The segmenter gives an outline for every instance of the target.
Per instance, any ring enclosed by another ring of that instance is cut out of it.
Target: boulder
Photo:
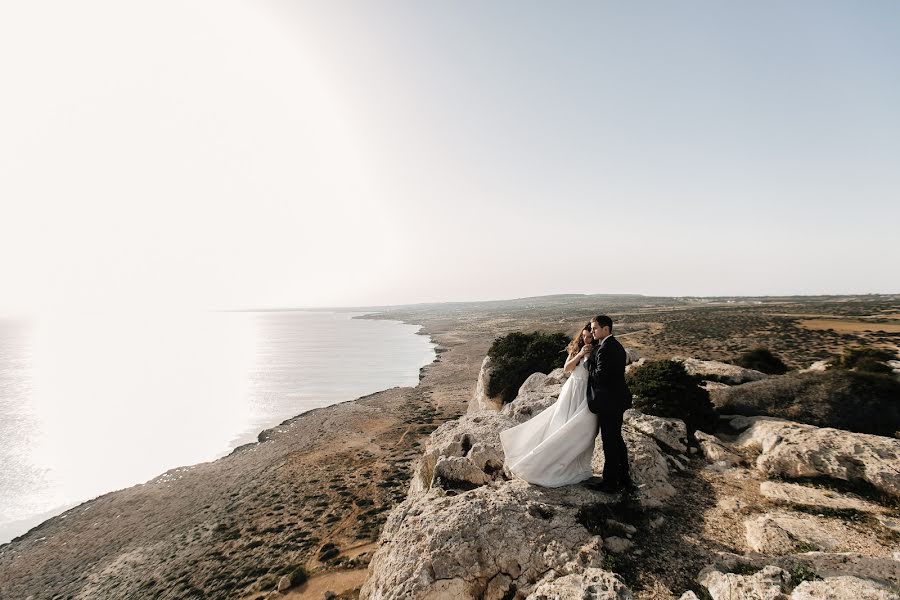
[[[570,375],[560,368],[555,370],[548,375],[540,373],[535,373],[528,377],[519,390],[515,399],[501,408],[501,413],[513,419],[518,423],[525,422],[556,402],[562,387]]]
[[[501,396],[489,397],[487,391],[491,373],[493,368],[492,360],[489,356],[485,356],[480,369],[473,398],[468,404],[467,413],[473,413],[487,410],[498,411],[503,405]]]
[[[702,570],[701,574],[713,569],[724,572],[747,571],[773,565],[790,572],[801,568],[812,572],[822,578],[849,576],[871,580],[882,585],[900,587],[900,562],[891,557],[875,557],[857,553],[813,552],[781,556],[749,555],[745,556],[723,552],[718,555],[717,563]]]
[[[624,425],[622,432],[628,451],[630,476],[638,488],[636,495],[641,505],[647,507],[658,507],[675,494],[675,490],[669,481],[667,463],[663,454],[654,440],[650,437],[636,430],[629,425]],[[598,436],[592,461],[592,469],[594,473],[602,473],[604,464],[601,436]]]
[[[631,590],[614,574],[597,568],[587,568],[582,573],[567,575],[550,580],[540,584],[531,594],[527,596],[526,600],[631,600],[633,596]]]
[[[695,437],[706,460],[712,463],[724,462],[730,466],[736,465],[740,463],[741,459],[740,455],[728,448],[725,443],[714,436],[698,430],[695,433]]]
[[[801,373],[810,372],[823,372],[828,369],[830,364],[830,360],[821,360],[813,363],[808,367],[800,370]]]
[[[661,417],[645,414],[635,409],[630,409],[625,412],[623,421],[631,427],[651,437],[676,452],[682,453],[687,451],[687,429],[684,421],[678,419]]]
[[[893,496],[900,496],[900,440],[881,436],[849,432],[830,428],[821,428],[768,417],[753,417],[748,419],[752,425],[737,438],[734,446],[759,452],[755,464],[757,469],[768,476],[781,476],[794,478],[809,477],[824,477],[853,482],[863,481]]]
[[[850,537],[844,526],[836,527],[825,518],[811,515],[776,512],[760,515],[745,521],[746,536],[748,547],[755,552],[773,555],[783,555],[797,552],[799,543],[813,548],[810,549],[831,551],[840,549],[841,546],[846,545]]]
[[[768,375],[759,371],[748,369],[734,365],[717,361],[708,361],[682,357],[672,357],[674,361],[681,362],[689,374],[718,381],[732,385],[765,379]]]
[[[769,565],[752,574],[746,575],[720,571],[714,568],[703,569],[696,580],[706,588],[713,600],[788,600],[786,593],[790,583],[790,574],[779,567]]]
[[[527,392],[517,396],[515,400],[505,405],[500,413],[512,419],[517,423],[525,422],[538,414],[556,402],[557,398],[546,395],[540,392]]]
[[[580,508],[597,503],[600,496],[581,486],[544,488],[519,480],[492,483],[451,497],[435,489],[423,496],[408,498],[390,513],[359,597],[363,600],[445,598],[459,600],[470,598],[502,598],[514,587],[522,594],[529,594],[551,569],[558,576],[583,574],[586,569],[602,567],[602,538],[589,532],[579,520]]]
[[[900,596],[889,588],[873,581],[850,576],[841,576],[837,577],[829,577],[822,580],[801,582],[793,591],[791,595],[791,600],[900,600]]]
[[[834,491],[814,488],[792,483],[765,481],[760,484],[760,493],[773,502],[809,508],[837,510],[851,510],[866,513],[884,513],[886,509],[874,503]]]
[[[604,538],[604,548],[609,552],[616,554],[620,554],[626,552],[632,548],[633,542],[626,538],[615,536]]]
[[[637,360],[626,364],[625,373],[626,375],[646,364],[647,360],[646,358],[640,358]]]
[[[462,477],[461,481],[471,484],[481,485],[480,480],[484,482],[503,478],[504,455],[499,435],[501,431],[516,424],[512,419],[499,413],[486,411],[477,413],[467,413],[458,419],[446,422],[431,433],[423,454],[417,461],[410,487],[409,494],[413,496],[427,492],[434,482],[439,460],[444,463],[441,468],[443,473],[449,474],[454,473]],[[480,470],[485,477],[478,475],[475,470]],[[470,486],[463,484],[464,489]]]

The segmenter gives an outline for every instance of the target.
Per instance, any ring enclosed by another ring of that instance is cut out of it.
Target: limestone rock
[[[728,385],[728,384],[716,381],[705,380],[701,382],[700,387],[701,387],[709,392],[716,390],[726,389],[732,386]]]
[[[889,360],[886,364],[891,367],[894,377],[900,379],[900,360]]]
[[[291,578],[285,575],[281,577],[277,585],[277,592],[283,592],[291,587]]]
[[[702,377],[708,377],[712,376],[729,384],[739,384],[751,381],[755,381],[767,378],[769,376],[759,371],[744,368],[734,365],[717,361],[707,361],[691,358],[677,357],[673,357],[673,360],[683,363],[685,369],[689,374]]]
[[[705,458],[712,463],[723,461],[729,465],[735,465],[741,463],[741,456],[726,447],[725,443],[714,436],[698,430],[694,434],[696,439]]]
[[[477,413],[467,413],[458,419],[446,422],[431,433],[423,455],[417,462],[409,491],[409,495],[418,495],[427,492],[434,482],[436,469],[439,461],[442,457],[447,464],[443,465],[442,469],[465,474],[463,481],[474,483],[481,479],[471,468],[463,466],[462,462],[467,461],[475,468],[484,472],[488,480],[502,479],[504,456],[499,435],[501,431],[516,424],[513,420],[499,413],[486,411]],[[453,456],[464,460],[448,461]]]
[[[818,581],[805,581],[796,587],[791,595],[791,600],[900,600],[900,596],[888,588],[873,581],[850,576],[841,576],[837,577],[831,577]]]
[[[606,550],[615,554],[620,554],[626,552],[633,546],[633,542],[629,539],[616,536],[611,536],[607,538],[604,538],[604,546]]]
[[[479,373],[473,398],[468,405],[467,412],[472,413],[488,410],[499,411],[502,405],[502,398],[498,396],[494,397],[488,396],[487,391],[490,378],[493,368],[492,360],[489,356],[485,356]]]
[[[434,470],[432,485],[436,485],[439,479],[444,489],[470,489],[483,485],[491,481],[491,477],[466,457],[455,456],[447,457],[441,456],[437,460]]]
[[[640,352],[636,349],[632,348],[625,348],[626,354],[626,366],[641,360]]]
[[[813,549],[830,551],[838,549],[846,541],[847,535],[843,528],[836,530],[830,526],[826,519],[803,514],[769,513],[745,521],[748,546],[751,550],[765,554],[776,555],[790,554],[797,551],[797,542],[813,547]]]
[[[752,417],[750,427],[740,435],[734,446],[759,451],[755,467],[764,474],[791,477],[827,477],[849,481],[864,481],[889,494],[900,497],[900,439],[844,431],[831,428],[821,428],[768,417]]]
[[[624,425],[622,432],[628,451],[630,476],[638,487],[637,497],[642,506],[649,507],[657,507],[662,505],[664,501],[675,494],[675,490],[669,481],[667,463],[662,453],[654,440],[636,430],[629,425]],[[598,436],[592,461],[592,469],[594,473],[602,473],[604,462],[601,436]]]
[[[900,533],[900,519],[892,517],[888,517],[883,515],[878,515],[876,518],[881,525],[885,528],[895,533]]]
[[[853,510],[868,513],[883,513],[886,509],[874,503],[843,494],[834,491],[808,487],[792,483],[765,481],[760,484],[760,493],[771,501],[806,507],[839,510]]]
[[[844,576],[850,576],[873,581],[883,585],[896,587],[900,586],[900,563],[889,557],[877,557],[867,556],[856,553],[810,552],[794,557],[795,561],[804,565],[821,577],[826,578]],[[789,561],[788,557],[784,558]]]
[[[827,370],[830,364],[830,360],[821,360],[813,363],[808,367],[800,370],[801,373],[810,372],[823,372]]]
[[[626,375],[646,364],[647,360],[646,358],[640,358],[637,360],[626,364],[625,373]]]
[[[525,600],[630,600],[634,597],[628,587],[612,573],[594,568],[588,568],[583,573],[567,575],[541,583]]]
[[[545,382],[545,386],[557,385],[561,385],[569,378],[570,373],[565,372],[564,368],[558,368],[549,373]]]
[[[501,599],[513,585],[523,594],[528,594],[551,568],[559,575],[579,574],[602,565],[602,538],[588,532],[578,519],[580,508],[598,503],[598,495],[581,486],[544,488],[519,480],[492,483],[457,495],[445,496],[435,489],[423,496],[408,498],[391,512],[383,529],[378,548],[372,559],[368,577],[361,590],[361,600],[381,600],[431,598],[482,598],[490,586],[491,598]]]
[[[698,582],[705,586],[713,600],[789,600],[785,593],[790,583],[790,575],[782,569],[775,566],[767,566],[761,570],[751,575],[743,575],[722,572],[716,569],[704,569],[698,577]]]
[[[519,390],[516,398],[501,409],[501,413],[513,419],[518,423],[527,421],[556,402],[562,387],[569,375],[561,369],[555,369],[549,376],[541,373],[535,373],[528,377]]]
[[[677,452],[687,452],[687,429],[684,421],[679,419],[659,417],[645,414],[635,409],[628,409],[624,415],[624,422],[635,429],[651,437]]]
[[[679,600],[699,600],[699,599],[693,591],[687,591],[679,597]]]
[[[630,536],[637,532],[637,528],[633,525],[612,519],[606,519],[605,522],[606,527],[611,531],[613,531]]]
[[[809,552],[800,554],[780,556],[749,555],[745,556],[723,552],[718,555],[717,563],[701,571],[701,575],[710,570],[716,570],[726,572],[756,568],[760,569],[768,565],[773,565],[790,572],[802,566],[823,578],[849,576],[871,580],[882,585],[900,587],[900,562],[890,557],[875,557],[857,553],[845,552]]]
[[[512,419],[517,423],[522,423],[532,418],[556,402],[557,397],[553,397],[537,392],[527,392],[517,396],[515,400],[505,405],[500,413]]]

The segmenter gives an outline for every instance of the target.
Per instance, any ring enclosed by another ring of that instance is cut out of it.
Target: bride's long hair
[[[571,356],[580,352],[584,345],[583,334],[584,330],[591,331],[591,322],[589,321],[576,335],[566,348],[567,352]]]

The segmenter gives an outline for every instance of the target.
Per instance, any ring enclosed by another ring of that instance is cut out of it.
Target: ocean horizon
[[[260,432],[310,410],[339,403],[397,386],[416,386],[421,368],[435,360],[435,346],[428,337],[418,334],[420,327],[390,320],[354,318],[373,313],[335,309],[148,314],[85,315],[38,319],[0,319],[0,544],[6,543],[40,523],[80,503],[109,492],[146,482],[170,469],[215,460],[256,439]]]

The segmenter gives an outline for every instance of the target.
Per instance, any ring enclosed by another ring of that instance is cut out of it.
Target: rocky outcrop
[[[790,575],[782,569],[775,566],[767,566],[753,574],[745,575],[721,571],[716,568],[705,569],[698,577],[698,582],[707,588],[713,600],[787,600],[788,596],[785,593],[790,583]]]
[[[748,547],[755,552],[772,555],[783,555],[801,551],[818,550],[833,551],[847,545],[850,536],[844,527],[834,527],[829,519],[801,513],[795,514],[777,512],[762,515],[749,519],[745,523]]]
[[[768,417],[751,417],[741,419],[731,419],[732,426],[749,425],[734,444],[738,447],[759,453],[755,463],[757,469],[768,476],[782,476],[791,478],[812,477],[822,477],[854,482],[865,482],[886,493],[900,497],[900,439],[844,431],[831,428],[821,428]]]
[[[624,413],[624,422],[630,427],[652,438],[675,452],[683,453],[687,451],[687,430],[684,420],[667,418],[644,414],[637,410],[631,409]]]
[[[533,593],[528,596],[525,600],[630,600],[634,597],[631,592],[623,582],[615,575],[607,571],[592,568],[588,568],[583,573],[568,575],[544,583],[537,587]]]
[[[743,368],[736,365],[715,361],[708,361],[682,357],[673,357],[674,360],[682,363],[689,374],[732,385],[765,379],[768,375],[759,371]]]
[[[741,461],[741,456],[716,437],[698,430],[694,434],[701,451],[704,456],[709,462],[727,467],[738,465]]]
[[[526,594],[540,585],[566,575],[583,575],[586,569],[602,567],[602,538],[589,532],[579,520],[579,511],[597,502],[598,496],[580,485],[551,489],[531,485],[520,479],[489,484],[459,495],[445,495],[436,489],[425,498],[409,498],[391,512],[382,534],[381,546],[374,555],[369,575],[359,598],[373,600],[420,598],[439,599],[488,598],[498,600],[515,593]]]
[[[808,487],[792,483],[765,481],[760,484],[760,492],[762,496],[776,503],[784,505],[821,510],[852,511],[875,514],[883,513],[886,509],[880,505],[834,491]]]
[[[831,360],[821,360],[813,363],[808,367],[799,371],[799,372],[803,373],[810,372],[824,372],[829,368]]]
[[[900,596],[888,587],[869,580],[850,576],[842,576],[838,577],[829,577],[822,580],[801,582],[793,591],[791,595],[791,600],[900,600]]]
[[[456,420],[446,422],[432,433],[426,445],[423,456],[417,460],[408,495],[413,496],[424,494],[436,484],[445,489],[471,489],[502,477],[504,457],[499,435],[501,431],[516,424],[511,418],[496,412],[485,411],[467,414]]]
[[[717,562],[702,570],[698,579],[703,585],[707,575],[714,571],[724,574],[742,576],[770,567],[776,567],[787,572],[803,572],[825,580],[841,577],[852,577],[869,581],[876,586],[894,589],[900,586],[900,562],[891,557],[876,557],[848,552],[807,552],[799,554],[780,556],[751,555],[745,556],[728,553],[721,553]]]
[[[476,388],[472,399],[469,403],[467,409],[468,413],[478,412],[487,410],[498,411],[502,406],[502,398],[498,396],[494,397],[490,397],[487,392],[488,386],[493,368],[492,360],[489,356],[485,356],[477,379]]]
[[[628,451],[630,476],[637,486],[636,497],[641,505],[649,508],[662,506],[666,500],[675,494],[675,490],[669,481],[669,470],[665,456],[653,439],[631,427],[626,425],[622,431]],[[604,455],[598,438],[597,449],[594,453],[592,461],[592,469],[594,473],[602,473],[604,465]]]
[[[568,378],[569,374],[560,368],[553,371],[548,375],[541,373],[535,373],[528,377],[519,390],[515,399],[503,407],[500,413],[520,423],[527,421],[554,403],[558,398],[563,384]]]
[[[631,593],[621,580],[602,569],[604,551],[630,552],[635,527],[609,518],[596,507],[615,502],[618,496],[595,491],[581,484],[549,489],[515,478],[505,468],[500,432],[529,419],[556,401],[567,375],[560,368],[548,375],[535,373],[522,384],[515,400],[499,411],[473,411],[434,430],[416,466],[407,499],[390,513],[359,598],[374,600],[399,599],[532,598],[631,598]],[[630,410],[622,432],[628,446],[632,478],[639,488],[634,495],[639,505],[650,508],[661,505],[676,492],[668,479],[667,454],[686,450],[687,434],[683,421],[647,416]],[[603,457],[599,438],[591,465],[596,473],[602,472]],[[610,535],[605,540],[597,533],[601,528]]]

